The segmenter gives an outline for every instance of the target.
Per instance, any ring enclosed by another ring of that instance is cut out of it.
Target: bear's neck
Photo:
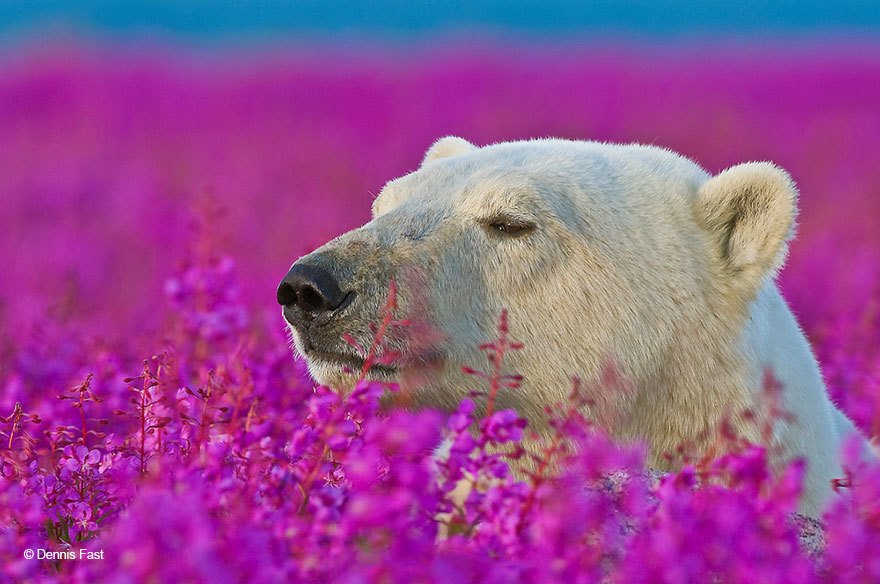
[[[735,311],[715,311],[709,320],[704,317],[681,323],[680,340],[666,357],[655,377],[644,381],[629,420],[622,432],[628,438],[642,437],[649,444],[649,464],[662,469],[678,468],[685,461],[697,461],[706,456],[712,457],[730,448],[730,434],[753,443],[762,443],[774,433],[770,411],[776,398],[777,410],[789,411],[787,405],[805,391],[827,399],[816,361],[803,334],[774,283],[769,280],[743,314],[725,319],[721,316]],[[782,392],[773,392],[778,387],[784,388]]]

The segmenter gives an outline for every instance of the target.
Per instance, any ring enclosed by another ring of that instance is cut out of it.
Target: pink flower
[[[79,445],[75,447],[68,446],[64,449],[65,467],[70,471],[76,473],[86,474],[93,470],[98,470],[98,465],[101,460],[101,454],[96,450],[90,450],[84,446]]]
[[[495,412],[488,420],[483,423],[483,430],[487,438],[492,441],[501,444],[509,442],[518,442],[522,439],[523,431],[527,423],[525,419],[519,417],[516,411],[511,409],[507,409],[501,411]]]

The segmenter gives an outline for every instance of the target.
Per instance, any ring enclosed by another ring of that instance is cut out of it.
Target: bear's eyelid
[[[530,228],[535,227],[535,221],[527,217],[504,213],[490,216],[480,221],[484,225],[490,225],[500,223],[507,223],[519,225]]]
[[[536,228],[536,223],[531,220],[505,214],[503,215],[496,215],[488,218],[481,221],[482,224],[488,231],[504,233],[505,235],[517,237],[531,232]]]

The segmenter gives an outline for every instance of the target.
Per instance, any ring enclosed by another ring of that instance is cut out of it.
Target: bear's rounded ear
[[[454,136],[447,136],[436,140],[427,151],[422,162],[422,166],[432,161],[462,154],[476,149],[476,146],[464,139]]]
[[[695,213],[698,223],[709,232],[715,245],[724,272],[734,277],[739,277],[746,286],[756,289],[767,274],[774,275],[784,262],[787,252],[787,243],[793,235],[797,210],[797,189],[787,172],[769,162],[754,162],[734,166],[709,179],[697,192]]]

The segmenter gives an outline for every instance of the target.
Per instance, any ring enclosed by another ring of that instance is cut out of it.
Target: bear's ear
[[[476,146],[461,138],[454,136],[447,136],[437,140],[433,144],[427,151],[422,162],[422,166],[432,161],[457,155],[465,153],[476,149]]]
[[[784,262],[787,251],[787,242],[793,236],[795,219],[797,212],[797,190],[788,173],[767,161],[742,164],[729,168],[704,183],[697,193],[695,213],[699,224],[711,234],[724,272],[734,277],[739,277],[746,286],[756,289],[765,275],[774,273]]]

